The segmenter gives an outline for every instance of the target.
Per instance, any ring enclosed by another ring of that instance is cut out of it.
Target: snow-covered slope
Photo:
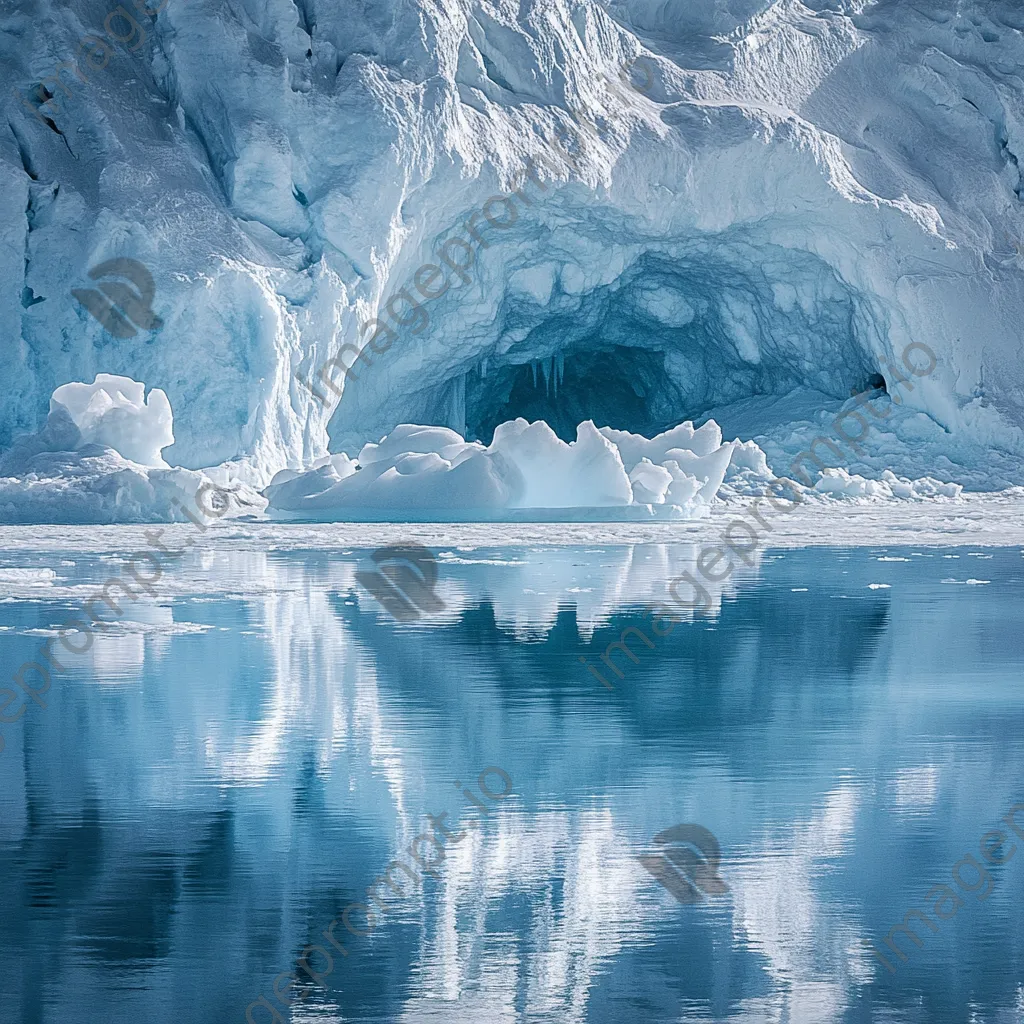
[[[1019,155],[1024,149],[1024,11],[1015,0],[610,0],[374,0],[148,0],[119,8],[110,0],[0,0],[0,336],[7,352],[8,393],[0,409],[0,446],[43,426],[56,387],[113,372],[164,390],[174,411],[175,443],[162,454],[170,464],[197,469],[233,460],[232,472],[254,484],[379,439],[401,422],[445,426],[488,445],[495,426],[519,416],[545,420],[566,440],[584,420],[649,436],[719,408],[741,408],[748,437],[789,421],[808,422],[807,395],[836,409],[880,375],[889,387],[908,343],[928,344],[938,365],[903,401],[933,427],[899,434],[869,468],[923,475],[922,460],[936,459],[935,476],[982,486],[1024,482],[1024,223]],[[71,292],[90,288],[89,270],[115,257],[142,262],[154,278],[153,327],[117,338]],[[985,475],[993,451],[1000,471]]]

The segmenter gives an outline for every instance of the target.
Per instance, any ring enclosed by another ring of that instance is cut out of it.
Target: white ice
[[[521,418],[499,425],[489,446],[466,441],[452,429],[402,424],[378,443],[365,444],[355,461],[342,454],[331,457],[304,474],[282,470],[263,492],[269,503],[267,513],[273,519],[315,521],[523,520],[548,518],[587,521],[634,520],[640,518],[695,519],[707,516],[720,496],[738,504],[764,489],[773,476],[763,453],[753,442],[724,442],[714,420],[697,429],[688,421],[653,438],[606,428],[598,430],[590,420],[579,425],[575,442],[565,443],[542,421],[530,423]],[[820,497],[885,500],[959,496],[963,487],[926,478],[911,481],[886,470],[877,482],[837,469],[825,469],[804,501]],[[732,468],[732,485],[722,493],[727,472]]]
[[[103,373],[97,374],[93,384],[72,382],[57,388],[51,397],[50,406],[51,415],[59,409],[65,410],[78,430],[83,444],[95,443],[105,445],[115,450],[125,458],[145,467],[169,468],[161,455],[162,449],[174,443],[171,408],[165,392],[155,387],[146,398],[144,384],[124,377]]]
[[[313,503],[321,484],[300,477],[313,470],[366,509],[388,490],[398,505],[470,497],[492,509],[535,507],[536,501],[609,501],[694,514],[715,493],[717,470],[702,465],[699,489],[688,461],[615,441],[626,482],[604,465],[606,448],[590,437],[596,476],[554,446],[544,456],[574,475],[537,488],[532,455],[501,469],[480,455],[504,423],[544,421],[567,444],[585,421],[649,439],[684,421],[716,420],[728,439],[752,440],[778,474],[855,391],[879,377],[895,393],[907,344],[927,344],[937,364],[868,441],[833,467],[877,485],[885,473],[988,491],[1024,483],[1024,206],[1024,90],[1011,70],[1024,62],[1017,0],[827,2],[607,0],[319,5],[313,18],[289,0],[231,7],[211,0],[170,0],[138,21],[146,38],[83,70],[80,38],[104,23],[110,0],[9,0],[0,29],[0,99],[7,117],[0,152],[0,339],[5,344],[7,394],[0,408],[0,520],[83,516],[89,522],[168,515],[155,459],[261,489],[285,468]],[[82,435],[109,453],[70,459],[40,448],[31,467],[8,455],[21,436],[43,433],[54,389],[101,373],[123,376],[163,391],[177,415],[174,445],[118,434],[116,409],[94,411]],[[154,281],[153,313],[132,337],[114,337],[72,294],[92,286],[88,271],[115,257],[144,262]],[[378,484],[339,461],[409,422],[449,429],[476,445],[457,465],[440,451],[414,452]],[[739,496],[763,476],[759,453],[732,449],[718,497]],[[449,239],[459,239],[461,269],[438,255]],[[508,438],[499,446],[513,453],[531,440]],[[622,65],[639,57],[643,62],[624,83]]]
[[[265,502],[241,480],[233,479],[225,466],[205,472],[171,467],[162,457],[162,450],[174,443],[172,410],[164,392],[153,388],[146,397],[144,384],[122,376],[98,374],[92,384],[70,382],[54,390],[46,423],[39,432],[21,437],[0,457],[0,521],[8,523],[91,523],[172,522],[205,515],[206,508],[217,518],[261,511]],[[231,497],[201,498],[197,509],[197,492],[214,484],[225,487]]]
[[[755,442],[727,441],[713,419],[696,429],[689,420],[652,438],[585,422],[578,424],[575,441],[566,443],[544,422],[519,418],[497,425],[490,445],[467,440],[450,428],[403,423],[378,441],[363,445],[354,458],[343,452],[317,459],[308,471],[280,470],[260,495],[245,482],[246,472],[228,463],[198,471],[169,467],[161,452],[174,443],[172,410],[164,392],[127,378],[100,373],[92,384],[70,382],[54,391],[47,423],[40,432],[20,438],[0,459],[0,517],[8,522],[95,522],[182,521],[200,489],[214,482],[232,494],[229,516],[268,514],[271,518],[312,521],[524,520],[628,521],[652,517],[680,520],[702,518],[719,502],[744,502],[785,473],[775,471]],[[840,468],[821,468],[805,498],[908,500],[959,496],[963,487],[926,476],[912,480],[885,469],[876,481]],[[790,496],[799,485],[789,481],[781,485]],[[208,501],[199,507],[206,514],[213,512]]]
[[[525,0],[520,4],[320,4],[312,18],[289,0],[264,0],[253,10],[205,0],[167,0],[156,16],[137,15],[146,39],[118,45],[104,67],[82,66],[81,37],[104,23],[110,0],[12,0],[0,30],[0,81],[6,141],[0,148],[0,336],[5,344],[8,394],[0,410],[0,447],[44,425],[47,398],[60,385],[108,371],[162,388],[179,416],[171,462],[193,469],[227,463],[259,487],[285,466],[296,472],[413,422],[445,426],[488,445],[495,427],[520,416],[548,422],[566,441],[586,418],[645,436],[738,402],[814,392],[836,404],[876,373],[890,385],[908,342],[928,343],[939,365],[906,404],[936,428],[925,444],[896,431],[884,469],[989,488],[1024,482],[1022,181],[1024,94],[1012,72],[1024,59],[1016,0],[893,0],[885,5],[636,0]],[[100,261],[136,258],[152,271],[158,327],[115,338],[72,297]],[[416,298],[415,275],[454,236],[469,246],[470,269],[432,280],[440,298]],[[483,207],[518,183],[529,158],[544,164],[509,210]],[[353,376],[318,372],[345,347],[345,366],[361,351]],[[626,86],[617,77],[623,62],[639,56],[646,62]],[[371,318],[395,336],[369,349]],[[942,455],[966,471],[912,464]],[[567,133],[580,147],[570,154],[556,140]]]

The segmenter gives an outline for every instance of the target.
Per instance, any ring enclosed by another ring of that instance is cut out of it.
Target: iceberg
[[[541,519],[611,520],[644,517],[693,518],[706,514],[723,476],[733,445],[719,443],[702,456],[682,446],[695,436],[691,423],[674,430],[675,443],[662,440],[666,435],[647,443],[654,452],[660,443],[668,456],[661,465],[634,457],[637,445],[648,440],[627,434],[626,462],[608,430],[599,430],[591,420],[579,424],[575,441],[563,442],[546,422],[517,419],[499,425],[489,446],[467,441],[451,429],[402,424],[379,442],[365,445],[355,461],[331,459],[303,474],[282,470],[264,491],[270,517],[323,521],[372,519],[376,521],[443,518],[468,520]],[[690,472],[682,472],[677,460],[686,460]]]
[[[126,459],[145,467],[168,468],[161,454],[163,449],[174,443],[171,408],[165,393],[155,387],[146,398],[144,383],[109,374],[98,374],[92,384],[73,382],[57,387],[50,400],[50,418],[56,418],[63,410],[77,430],[80,444],[105,444],[114,449]]]
[[[250,483],[251,467],[228,462],[198,471],[169,465],[162,452],[175,443],[171,405],[163,391],[119,375],[98,374],[92,384],[72,381],[55,389],[46,423],[39,432],[19,438],[0,458],[0,520],[10,523],[94,523],[194,521],[190,506],[213,518],[263,515],[277,520],[402,522],[407,521],[626,521],[651,518],[683,520],[705,517],[717,500],[739,500],[777,486],[791,494],[801,486],[787,478],[777,479],[764,453],[754,441],[725,441],[714,419],[696,428],[690,420],[650,438],[584,421],[577,426],[575,441],[564,442],[547,422],[519,418],[497,425],[490,445],[468,440],[451,428],[403,423],[377,441],[364,444],[354,459],[343,451],[319,458],[306,470],[280,469],[261,492]],[[885,469],[878,481],[822,464],[807,496],[854,499],[957,498],[964,487],[925,476],[912,480]],[[199,499],[208,490],[219,496]]]
[[[706,517],[730,478],[729,497],[765,492],[769,484],[779,485],[762,452],[753,442],[723,441],[718,425],[710,420],[697,429],[689,421],[652,438],[581,422],[574,442],[563,442],[546,422],[518,419],[498,425],[490,445],[468,441],[451,429],[403,423],[377,443],[366,444],[354,460],[343,453],[320,460],[309,472],[280,471],[263,492],[269,518],[313,522],[352,521],[624,521],[653,518],[682,520]],[[881,481],[872,481],[839,469],[824,468],[809,492],[784,477],[783,493],[798,489],[797,498],[894,499],[957,498],[964,488],[926,477],[911,481],[884,470]]]
[[[98,374],[92,384],[71,381],[53,392],[46,424],[37,433],[19,438],[0,458],[0,520],[7,523],[57,523],[186,522],[193,506],[209,517],[236,516],[263,510],[265,503],[252,489],[219,467],[206,473],[168,466],[161,451],[174,443],[172,410],[165,393],[153,388],[146,396],[144,383],[112,374]]]

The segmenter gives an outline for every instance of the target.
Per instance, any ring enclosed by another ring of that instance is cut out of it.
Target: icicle
[[[540,368],[544,383],[545,389],[545,395],[549,396],[549,386],[550,382],[549,373],[549,360],[545,358],[540,361]]]
[[[464,437],[466,432],[465,414],[466,410],[466,387],[467,377],[465,373],[452,379],[445,399],[445,425],[456,431]]]
[[[463,374],[457,379],[456,388],[456,394],[455,409],[457,425],[455,429],[461,436],[465,437],[467,431],[466,424],[466,393],[467,375]]]
[[[535,390],[537,388],[538,380],[538,370],[537,361],[532,361],[531,365],[533,381],[533,386]]]
[[[557,356],[557,386],[561,386],[564,381],[565,363],[564,352],[560,350]]]
[[[481,379],[485,379],[487,375],[488,364],[488,360],[486,356],[481,359],[480,372]]]

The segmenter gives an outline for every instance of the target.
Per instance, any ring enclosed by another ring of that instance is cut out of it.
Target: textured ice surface
[[[50,407],[51,415],[60,410],[66,411],[79,433],[83,444],[95,443],[107,445],[126,458],[146,467],[168,468],[161,455],[162,449],[174,443],[171,409],[165,393],[155,388],[145,397],[145,385],[128,378],[98,373],[93,384],[73,382],[57,388],[51,398]]]
[[[1024,482],[1022,193],[1024,18],[1017,0],[836,0],[824,3],[696,0],[556,0],[365,3],[168,1],[154,17],[136,10],[139,30],[107,51],[77,45],[87,33],[103,38],[109,0],[6,0],[0,25],[0,336],[8,356],[0,445],[41,429],[55,388],[100,373],[122,374],[164,391],[176,413],[175,444],[162,453],[170,464],[194,469],[230,463],[233,477],[263,487],[284,466],[298,473],[412,422],[446,427],[486,447],[502,422],[543,419],[567,442],[584,420],[651,437],[681,422],[713,416],[730,437],[756,438],[773,466],[797,434],[879,374],[891,390],[904,346],[923,341],[936,352],[937,370],[905,397],[900,417],[842,468],[877,482],[883,470],[988,488]],[[70,293],[90,285],[89,270],[114,256],[139,260],[153,272],[157,329],[114,338]],[[644,455],[626,474],[654,506],[670,504],[687,473]],[[758,421],[735,433],[720,409],[782,407],[774,434]],[[465,247],[466,270],[444,267],[437,252],[452,237]],[[621,63],[640,55],[632,88],[614,88]],[[785,397],[822,396],[801,420]],[[317,372],[341,352],[353,375]],[[511,204],[485,205],[521,182]],[[521,179],[529,158],[541,166],[534,180]]]
[[[450,429],[402,424],[378,443],[365,445],[356,464],[328,462],[299,477],[287,470],[277,475],[266,490],[270,515],[318,520],[344,520],[354,518],[396,519],[438,516],[463,519],[509,518],[524,513],[597,519],[643,517],[661,513],[672,519],[705,515],[721,484],[734,445],[721,443],[721,436],[713,422],[696,431],[689,422],[652,440],[616,431],[599,431],[590,420],[579,425],[575,441],[564,443],[545,422],[519,419],[499,425],[489,446],[467,441]],[[644,451],[656,456],[658,464],[641,456]]]
[[[682,521],[650,519],[626,523],[380,523],[312,524],[236,520],[213,523],[202,535],[189,522],[165,526],[164,543],[175,550],[191,540],[199,556],[216,551],[239,552],[264,560],[273,549],[317,551],[371,549],[408,542],[465,555],[475,549],[506,545],[591,546],[691,541],[705,547],[721,542],[724,532],[739,512],[734,506],[718,504],[707,518]],[[827,499],[798,506],[790,513],[770,516],[770,533],[758,526],[764,544],[750,555],[757,560],[766,549],[817,546],[867,547],[905,544],[910,538],[916,546],[1017,546],[1024,557],[1024,516],[1019,515],[1024,488],[988,494],[967,492],[959,499],[938,498],[927,502],[840,502]],[[57,556],[75,559],[80,553],[143,550],[147,545],[143,526],[92,526],[88,527],[0,526],[0,547],[10,555],[4,561],[19,567],[36,565],[29,552],[46,552],[42,566],[60,565]],[[33,588],[51,589],[57,582],[48,575],[14,581],[4,569],[5,586],[19,585],[15,593],[26,598]],[[224,594],[224,579],[200,564],[202,592],[212,595]]]
[[[316,460],[309,471],[280,470],[260,496],[240,480],[229,463],[203,472],[168,467],[160,453],[173,442],[173,418],[166,396],[156,389],[146,398],[144,384],[120,376],[98,375],[93,384],[71,382],[55,390],[46,426],[36,434],[20,438],[0,459],[0,517],[9,522],[117,522],[182,520],[191,502],[204,516],[245,515],[267,510],[272,517],[322,521],[378,521],[532,519],[611,521],[653,517],[684,519],[706,516],[718,497],[741,502],[764,491],[769,482],[793,499],[807,500],[798,484],[788,479],[776,481],[762,450],[753,442],[726,441],[713,419],[696,429],[689,420],[652,438],[582,422],[574,442],[564,443],[546,422],[517,419],[497,426],[490,446],[468,441],[449,428],[402,424],[378,442],[364,445],[355,460],[342,452]],[[878,482],[820,463],[810,495],[872,499],[958,497],[963,486],[926,477],[912,482],[885,470]],[[199,500],[216,483],[220,499]]]

